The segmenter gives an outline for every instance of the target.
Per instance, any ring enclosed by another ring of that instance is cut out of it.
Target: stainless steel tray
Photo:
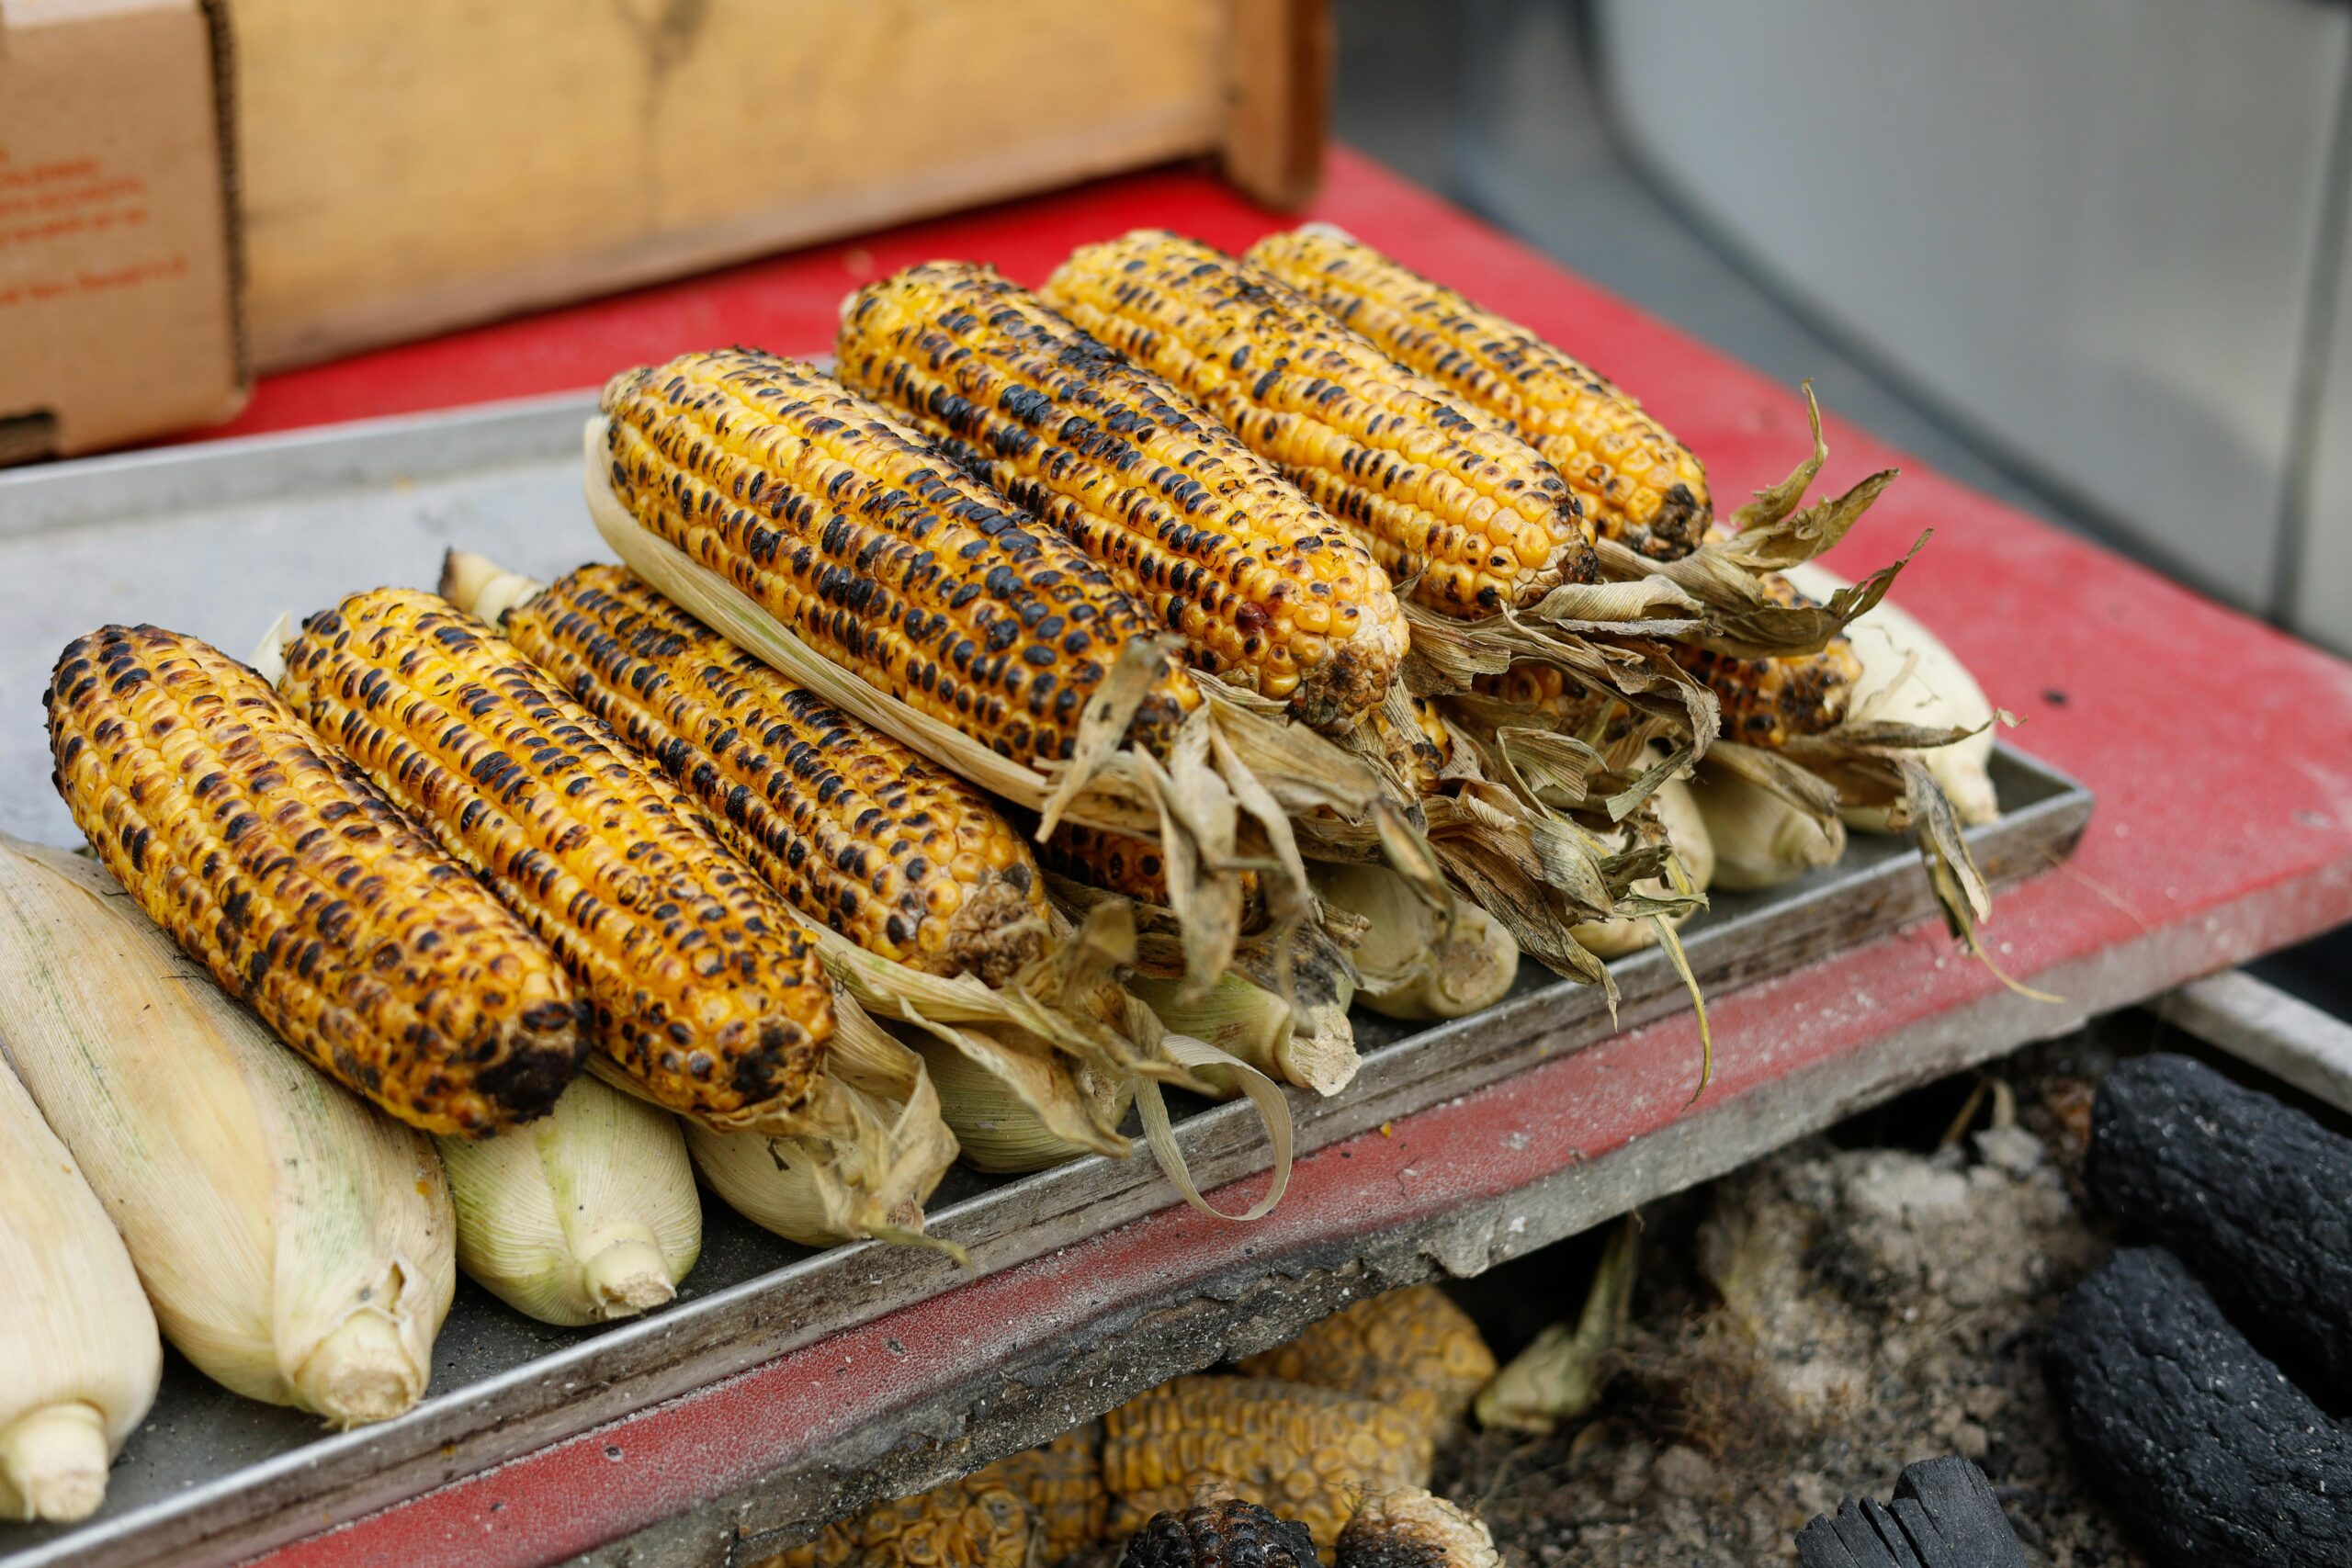
[[[69,844],[75,831],[51,789],[38,699],[57,650],[72,637],[110,620],[152,620],[243,652],[282,610],[304,615],[362,585],[433,582],[445,546],[477,547],[516,568],[548,577],[603,553],[579,498],[578,431],[593,400],[581,395],[0,473],[0,830]],[[707,1201],[703,1258],[677,1303],[649,1318],[596,1330],[561,1331],[529,1322],[466,1283],[436,1346],[431,1396],[401,1420],[346,1433],[222,1392],[172,1356],[160,1400],[119,1461],[102,1514],[74,1529],[0,1525],[0,1567],[230,1563],[576,1433],[956,1285],[961,1273],[935,1253],[863,1245],[818,1253],[782,1242]],[[1359,1013],[1365,1064],[1356,1084],[1334,1101],[1293,1098],[1302,1154],[1687,1005],[1663,955],[1649,952],[1614,966],[1624,1001],[1613,1025],[1598,995],[1529,966],[1512,998],[1476,1018],[1417,1031]],[[1926,882],[1905,843],[1858,835],[1843,864],[1764,896],[1724,895],[1685,931],[1690,960],[1710,991],[1785,971],[1933,913]],[[932,1229],[967,1245],[979,1271],[994,1271],[1095,1235],[1176,1201],[1150,1161],[1090,1159],[1016,1180],[953,1173],[931,1205]],[[1990,879],[2006,884],[2058,861],[2077,840],[2092,806],[2085,788],[2007,748],[1995,764],[2004,817],[1969,836]],[[1266,1157],[1250,1112],[1240,1105],[1182,1111],[1178,1138],[1204,1189],[1250,1174]]]

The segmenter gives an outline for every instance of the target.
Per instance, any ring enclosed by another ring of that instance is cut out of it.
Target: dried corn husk
[[[1309,1010],[1306,1018],[1278,995],[1239,975],[1228,974],[1201,1000],[1187,999],[1181,983],[1139,976],[1129,981],[1128,988],[1149,1006],[1170,1030],[1204,1041],[1280,1081],[1330,1097],[1352,1080],[1360,1063],[1346,1010],[1353,984],[1342,976],[1337,993]],[[1238,1090],[1206,1070],[1212,1087],[1227,1096]],[[1385,868],[1365,868],[1393,878]]]
[[[687,1145],[696,1168],[722,1200],[761,1226],[802,1245],[823,1247],[867,1237],[935,1248],[968,1264],[961,1247],[925,1235],[922,1206],[957,1155],[956,1140],[942,1118],[937,1095],[920,1056],[888,1034],[849,995],[836,993],[836,1029],[827,1069],[838,1102],[849,1111],[850,1124],[841,1134],[821,1138],[720,1133],[694,1123],[685,1127]]]
[[[1848,625],[1848,637],[1863,671],[1849,699],[1849,710],[1857,718],[1891,721],[1933,730],[1965,729],[1962,739],[1918,752],[1918,758],[1945,795],[1959,823],[1972,827],[1995,820],[1999,809],[1990,773],[1996,710],[1966,667],[1920,621],[1892,603],[1883,600]],[[1847,826],[1874,832],[1900,831],[1894,806],[1840,806]],[[1809,562],[1785,573],[1804,594],[1828,599],[1846,586],[1842,580]]]
[[[635,1315],[668,1303],[699,1254],[702,1219],[691,1166],[676,1119],[658,1107],[584,1077],[568,1088],[548,1116],[484,1140],[436,1138],[456,1207],[458,1264],[470,1278],[517,1310],[542,1322],[571,1326]]]
[[[455,1280],[455,1224],[440,1163],[424,1137],[380,1115],[307,1066],[218,990],[93,861],[11,841],[0,846],[0,1024],[9,1058],[119,1228],[166,1337],[203,1371],[240,1394],[314,1412],[341,1426],[396,1416],[417,1402],[429,1377],[432,1343],[451,1302]]]
[[[156,1324],[122,1241],[101,1203],[5,1061],[0,1059],[0,1520],[72,1522],[90,1516],[103,1501],[111,1459],[150,1409],[161,1378],[161,1350]],[[18,1003],[0,1000],[0,1033],[57,1025],[18,1016]],[[21,975],[0,979],[13,991]]]
[[[1660,784],[1650,798],[1659,828],[1677,855],[1690,892],[1704,894],[1713,879],[1715,857],[1712,838],[1687,780],[1672,778]],[[1659,940],[1659,921],[1677,929],[1690,917],[1687,911],[1640,918],[1624,917],[1580,925],[1574,931],[1577,940],[1604,959],[1613,960],[1649,946]],[[1635,891],[1663,899],[1677,891],[1662,875],[1635,884]]]
[[[732,584],[643,527],[612,492],[603,454],[605,420],[599,414],[585,428],[585,497],[601,535],[631,569],[695,616],[843,710],[1001,798],[1039,814],[1041,840],[1063,818],[1155,840],[1170,866],[1171,907],[1182,921],[1191,981],[1204,990],[1227,967],[1239,933],[1239,873],[1257,871],[1280,920],[1295,924],[1309,912],[1298,834],[1337,829],[1354,853],[1368,825],[1388,842],[1409,839],[1411,830],[1374,774],[1344,750],[1204,674],[1193,677],[1207,698],[1181,728],[1165,759],[1125,745],[1128,724],[1170,650],[1143,641],[1125,648],[1082,716],[1069,762],[1045,772],[1012,761],[941,721],[888,696],[811,649]]]
[[[1068,1077],[1068,1085],[1042,1093],[1022,1091],[1007,1081],[994,1060],[977,1056],[935,1036],[919,1035],[912,1041],[937,1090],[943,1116],[956,1134],[964,1161],[978,1171],[1014,1175],[1046,1168],[1102,1151],[1091,1130],[1097,1126],[1118,1127],[1135,1100],[1135,1079],[1107,1079],[1089,1068],[1055,1066],[1049,1070]],[[1069,1137],[1059,1121],[1051,1122],[1036,1109],[1039,1102],[1050,1105],[1077,1104],[1088,1137]],[[1133,1152],[1122,1137],[1120,1154]]]

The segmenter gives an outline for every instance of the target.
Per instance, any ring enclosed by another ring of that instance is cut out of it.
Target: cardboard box
[[[206,0],[0,0],[0,461],[86,452],[230,416],[244,402],[249,382],[242,339],[226,22]]]
[[[1319,174],[1331,33],[1329,0],[649,0],[584,6],[576,0],[423,0],[353,5],[329,0],[234,0],[253,339],[258,364],[275,369],[1153,163],[1207,155],[1249,194],[1278,206],[1304,199]]]

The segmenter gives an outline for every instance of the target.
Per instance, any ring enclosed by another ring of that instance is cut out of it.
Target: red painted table
[[[756,1483],[830,1453],[863,1464],[857,1438],[881,1413],[936,1416],[939,1470],[965,1468],[1054,1424],[953,1435],[977,1391],[1111,1325],[1165,1348],[1190,1307],[1278,1272],[1348,1281],[1351,1253],[1381,1255],[1383,1281],[1435,1263],[1467,1270],[1607,1217],[1641,1195],[1715,1175],[1849,1108],[2352,919],[2352,668],[1906,463],[1906,474],[1830,563],[1854,576],[1936,530],[1898,592],[1977,671],[1993,698],[2027,720],[2015,740],[2093,787],[2098,814],[2072,862],[2003,896],[1986,934],[2006,969],[2068,999],[2055,1007],[2014,997],[1930,924],[1896,931],[1838,959],[1715,999],[1718,1076],[1697,1107],[1685,1108],[1696,1030],[1686,1016],[1634,1032],[1305,1159],[1279,1212],[1259,1226],[1222,1225],[1177,1208],[820,1342],[750,1372],[271,1555],[274,1564],[536,1564],[583,1551],[694,1510],[600,1561],[726,1562],[729,1542],[794,1517]],[[1076,243],[1151,223],[1238,249],[1277,222],[1201,173],[1169,170],[905,229],[677,285],[267,379],[231,434],[584,387],[622,367],[733,340],[803,354],[828,347],[839,297],[861,281],[930,256],[980,257],[1033,284]],[[1340,152],[1316,211],[1580,354],[1629,385],[1708,461],[1719,495],[1730,498],[1783,476],[1806,440],[1801,400],[1360,159]],[[1832,419],[1829,491],[1901,457]],[[1062,1422],[1087,1417],[1127,1393],[1112,1352],[1098,1382],[1060,1395]]]

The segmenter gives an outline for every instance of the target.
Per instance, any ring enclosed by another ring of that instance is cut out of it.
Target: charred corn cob
[[[477,1134],[528,1120],[546,1111],[578,1070],[586,1049],[571,986],[551,953],[315,734],[255,673],[198,640],[150,626],[107,626],[66,646],[45,694],[56,786],[97,853],[151,917],[317,1067],[415,1126],[440,1134]]]
[[[356,595],[310,618],[283,653],[288,698],[555,948],[594,1005],[598,1043],[631,1083],[659,1103],[727,1127],[786,1128],[819,1082],[832,1021],[830,990],[812,946],[787,909],[721,846],[695,807],[489,628],[431,594],[387,588]]]
[[[1040,863],[1062,876],[1147,905],[1165,907],[1170,899],[1166,863],[1159,846],[1150,840],[1111,830],[1064,822],[1041,846]],[[1242,930],[1254,930],[1262,922],[1263,906],[1255,874],[1244,873],[1245,904]]]
[[[122,1241],[72,1158],[4,1061],[0,1059],[0,1521],[77,1521],[95,1512],[104,1498],[111,1459],[153,1404],[162,1371],[156,1323]]]
[[[104,868],[79,856],[0,839],[0,1049],[78,1162],[127,1247],[164,1335],[202,1373],[244,1396],[311,1412],[341,1427],[398,1416],[418,1402],[430,1376],[432,1346],[454,1295],[454,1219],[441,1166],[424,1136],[375,1112],[285,1050],[259,1021],[195,973],[175,942],[141,912]],[[0,1295],[14,1270],[0,1265]]]
[[[1768,748],[1782,746],[1791,737],[1815,734],[1833,727],[1844,717],[1862,668],[1849,640],[1840,635],[1817,652],[1762,659],[1737,658],[1692,648],[1677,648],[1681,663],[1715,693],[1722,708],[1722,735],[1728,739]],[[1759,583],[1773,602],[1792,606],[1804,601],[1794,585],[1780,574],[1767,574]]]
[[[1014,1490],[984,1478],[985,1471],[920,1495],[885,1502],[852,1518],[834,1522],[808,1543],[761,1561],[754,1568],[1041,1568],[1040,1540],[1029,1506]]]
[[[1329,1552],[1361,1494],[1425,1484],[1434,1452],[1430,1434],[1399,1411],[1338,1391],[1250,1378],[1197,1376],[1178,1378],[1105,1416],[1102,1474],[1113,1499],[1109,1524],[1114,1534],[1132,1531],[1154,1513],[1185,1506],[1194,1487],[1204,1482],[1225,1482],[1238,1497],[1279,1508],[1307,1525],[1319,1550]]]
[[[1398,672],[1408,634],[1385,575],[1362,544],[1225,429],[1158,377],[1122,359],[989,267],[943,261],[910,269],[863,288],[843,309],[836,372],[846,385],[891,409],[1016,504],[1060,531],[1185,642],[1192,661],[1238,686],[1286,703],[1296,718],[1321,728],[1345,730],[1379,704]]]
[[[1394,773],[1414,796],[1425,796],[1438,792],[1443,769],[1453,758],[1453,739],[1434,701],[1416,694],[1406,698],[1410,724],[1397,722],[1386,707],[1371,715],[1366,724]]]
[[[944,976],[967,972],[1001,987],[1042,955],[1050,917],[1035,862],[1018,832],[979,791],[854,719],[710,630],[621,566],[589,566],[568,575],[504,615],[500,630],[581,704],[604,720],[706,808],[723,840],[803,913],[882,956]]]
[[[641,526],[731,583],[813,649],[894,697],[1023,765],[1069,759],[1080,715],[1106,677],[1116,650],[1159,630],[1146,613],[1069,541],[1008,506],[927,441],[809,367],[743,349],[694,355],[617,377],[605,389],[605,448],[611,489]],[[1201,694],[1172,660],[1161,668],[1128,731],[1140,745],[1159,750]]]
[[[1370,1398],[1398,1411],[1437,1438],[1459,1421],[1479,1389],[1494,1375],[1498,1365],[1474,1323],[1443,1292],[1431,1285],[1416,1285],[1365,1298],[1316,1323],[1292,1341],[1238,1363],[1247,1375],[1306,1383]]]
[[[1414,597],[1439,611],[1467,616],[1530,604],[1561,582],[1597,580],[1591,527],[1563,478],[1525,443],[1435,382],[1399,365],[1264,270],[1164,231],[1138,231],[1116,241],[1080,248],[1053,275],[1044,299],[1092,336],[1187,391],[1328,511],[1353,525],[1394,580],[1414,580]]]
[[[1318,1561],[1314,1542],[1304,1526],[1259,1505],[1230,1496],[1212,1495],[1185,1506],[1155,1514],[1127,1540],[1119,1568],[1316,1568]]]
[[[1338,1568],[1504,1568],[1504,1560],[1482,1521],[1453,1503],[1419,1489],[1368,1495],[1341,1533],[1337,1545]]]
[[[1510,321],[1480,310],[1458,293],[1419,276],[1374,249],[1328,227],[1312,226],[1260,240],[1245,257],[1315,301],[1387,354],[1509,425],[1555,466],[1578,498],[1597,532],[1656,559],[1676,558],[1696,549],[1711,517],[1705,472],[1692,454],[1608,379]]]

